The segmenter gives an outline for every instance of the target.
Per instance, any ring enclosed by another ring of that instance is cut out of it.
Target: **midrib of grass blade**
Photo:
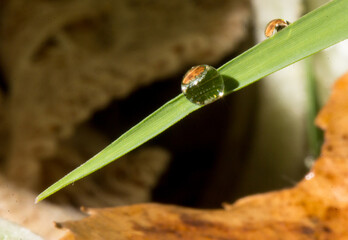
[[[311,12],[270,38],[250,49],[236,58],[230,61],[218,69],[224,78],[226,86],[226,94],[236,91],[284,67],[311,55],[340,41],[348,38],[348,0],[335,0]],[[82,178],[99,169],[122,156],[165,130],[192,112],[202,107],[190,102],[181,94],[164,105],[152,114],[139,123],[99,153],[52,185],[43,192],[36,198],[36,202],[40,201],[66,186]]]

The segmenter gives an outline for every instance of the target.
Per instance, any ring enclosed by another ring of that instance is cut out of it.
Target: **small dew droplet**
[[[181,88],[183,93],[190,102],[200,105],[205,105],[213,102],[223,97],[225,88],[224,81],[222,77],[216,69],[208,65],[199,65],[191,68],[185,75],[182,81]]]
[[[314,172],[312,172],[308,173],[305,177],[305,178],[307,181],[313,179],[315,176]]]
[[[277,32],[278,32],[286,27],[290,25],[290,22],[282,19],[275,19],[271,21],[267,24],[267,25],[265,29],[265,36],[268,38],[275,34]]]

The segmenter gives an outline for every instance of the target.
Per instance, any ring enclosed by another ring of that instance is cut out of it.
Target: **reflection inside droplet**
[[[191,68],[185,75],[182,81],[181,88],[183,93],[189,101],[199,105],[205,105],[213,102],[223,97],[225,88],[224,81],[222,77],[216,69],[208,65],[199,65]]]
[[[265,36],[268,38],[275,34],[277,32],[278,32],[286,27],[290,25],[290,22],[282,19],[275,19],[271,21],[267,24],[267,25],[265,29]]]

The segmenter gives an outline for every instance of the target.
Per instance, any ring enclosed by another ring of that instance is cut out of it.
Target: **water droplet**
[[[287,21],[282,19],[275,19],[271,21],[267,24],[265,31],[265,36],[268,38],[275,34],[275,32],[278,32],[291,24]]]
[[[216,69],[208,65],[199,65],[191,68],[185,75],[182,81],[181,88],[183,93],[189,101],[199,105],[205,105],[213,102],[223,97],[225,88],[224,81],[222,77]]]
[[[309,172],[305,177],[306,180],[310,180],[314,178],[315,176],[314,172]]]

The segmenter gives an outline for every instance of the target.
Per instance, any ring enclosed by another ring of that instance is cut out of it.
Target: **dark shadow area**
[[[6,83],[5,79],[2,69],[0,69],[0,91],[6,94],[8,93],[9,89],[7,82]]]
[[[227,92],[227,93],[231,92],[239,86],[239,82],[233,78],[232,78],[229,76],[225,75],[221,75],[223,78],[225,86],[225,92]]]
[[[126,99],[114,101],[105,109],[96,113],[90,122],[109,137],[112,140],[114,140],[152,113],[167,102],[181,93],[180,90],[180,76],[169,80],[157,82],[139,89],[130,95],[126,97]]]
[[[166,134],[161,135],[153,140],[152,143],[159,144],[163,146],[173,154],[173,158],[169,168],[154,191],[154,200],[166,203],[174,203],[186,206],[192,206],[205,207],[201,203],[201,199],[210,180],[211,171],[214,167],[220,146],[224,138],[225,130],[228,124],[228,113],[225,101],[219,101],[212,104],[208,105],[201,110],[193,113],[184,120],[166,131]]]

